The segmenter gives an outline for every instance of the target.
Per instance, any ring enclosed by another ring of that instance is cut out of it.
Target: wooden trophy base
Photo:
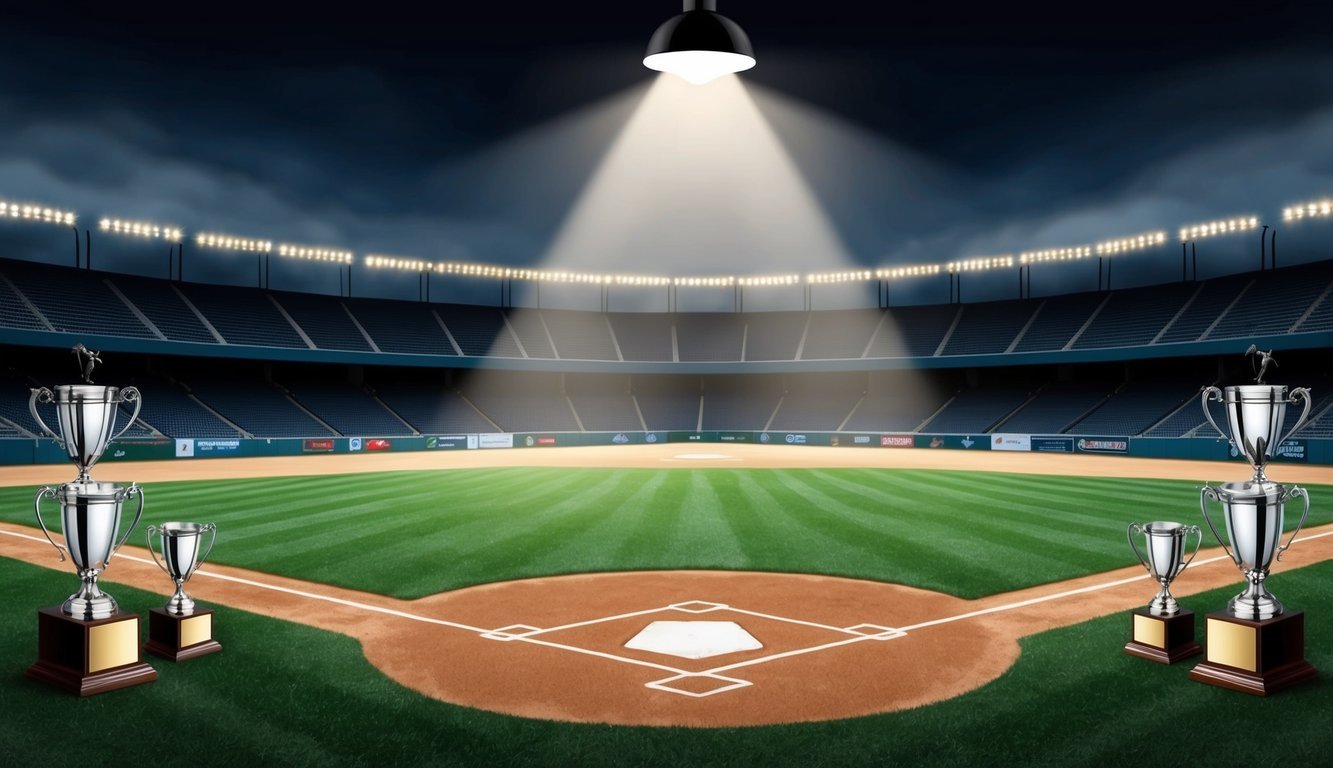
[[[38,610],[38,661],[25,671],[28,677],[45,682],[80,696],[88,696],[157,680],[156,670],[141,661],[139,653],[139,615],[118,613],[106,619],[85,621],[66,616],[58,605]]]
[[[212,636],[212,620],[214,612],[210,609],[196,610],[189,615],[179,616],[169,613],[164,608],[151,608],[149,615],[149,640],[144,646],[144,650],[155,655],[177,662],[221,651],[222,647]]]
[[[1202,649],[1195,639],[1195,621],[1193,612],[1183,608],[1174,616],[1155,616],[1146,609],[1139,609],[1132,612],[1132,640],[1123,648],[1126,654],[1163,664],[1171,664],[1201,653]]]
[[[1240,619],[1223,612],[1211,613],[1206,616],[1206,631],[1208,642],[1206,660],[1195,667],[1188,676],[1196,681],[1258,696],[1266,696],[1315,677],[1317,670],[1304,659],[1304,615],[1298,611],[1259,621]]]

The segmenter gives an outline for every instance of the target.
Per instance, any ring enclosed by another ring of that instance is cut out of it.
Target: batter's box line
[[[752,682],[715,674],[703,673],[686,673],[646,683],[645,687],[656,690],[696,698],[702,698],[751,686]],[[716,681],[724,684],[712,689],[698,692],[672,686],[671,683],[676,683],[683,680],[697,680]]]
[[[481,633],[481,637],[487,639],[505,642],[522,639],[536,633],[543,631],[539,628],[521,624],[515,624]]]

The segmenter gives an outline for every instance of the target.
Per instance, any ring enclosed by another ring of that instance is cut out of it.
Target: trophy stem
[[[1170,592],[1167,584],[1163,583],[1161,588],[1157,594],[1149,604],[1148,609],[1149,613],[1155,616],[1173,616],[1180,612],[1180,606]]]
[[[195,604],[193,600],[186,595],[183,589],[184,579],[175,579],[176,591],[166,604],[165,609],[169,614],[179,616],[192,614],[194,612]]]
[[[1230,600],[1228,604],[1228,612],[1235,617],[1252,621],[1260,621],[1270,619],[1282,614],[1284,609],[1281,603],[1266,587],[1265,582],[1267,573],[1258,571],[1246,571],[1247,585],[1244,591]]]
[[[101,591],[97,581],[99,571],[92,569],[80,571],[81,585],[79,591],[69,597],[61,607],[64,614],[86,621],[105,619],[115,614],[117,610],[117,603],[110,595]]]

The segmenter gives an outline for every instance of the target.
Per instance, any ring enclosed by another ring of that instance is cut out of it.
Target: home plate
[[[700,659],[743,651],[757,650],[764,647],[751,634],[734,622],[728,621],[656,621],[651,623],[625,644],[626,648],[692,659]]]

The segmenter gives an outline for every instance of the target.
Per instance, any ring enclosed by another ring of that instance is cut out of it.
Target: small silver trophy
[[[176,590],[164,608],[171,615],[182,616],[193,614],[195,607],[194,601],[186,595],[183,586],[207,558],[216,542],[216,526],[212,523],[203,524],[193,523],[169,522],[158,526],[149,525],[146,530],[149,550],[158,566],[173,580]],[[200,540],[205,530],[211,534],[209,545],[203,556],[199,556]],[[158,546],[153,546],[156,533]],[[159,559],[158,549],[162,554]]]
[[[1131,522],[1126,533],[1129,544],[1151,577],[1160,585],[1160,589],[1146,609],[1154,616],[1174,616],[1182,610],[1168,588],[1170,584],[1192,561],[1200,548],[1202,537],[1201,528],[1195,525],[1186,526],[1180,523],[1156,521],[1142,525]],[[1187,539],[1192,533],[1196,537],[1194,549],[1186,559],[1185,552]],[[1135,541],[1135,533],[1142,535],[1145,540],[1146,558]]]

